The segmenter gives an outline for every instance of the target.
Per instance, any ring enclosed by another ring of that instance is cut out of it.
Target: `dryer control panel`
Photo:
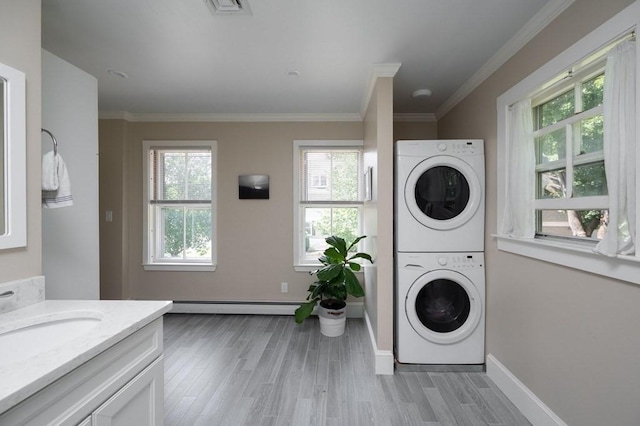
[[[447,266],[452,269],[469,269],[484,268],[484,257],[480,254],[460,254],[450,254],[445,256],[441,256],[438,260],[438,263],[442,266]],[[440,262],[445,259],[448,261],[444,264]]]

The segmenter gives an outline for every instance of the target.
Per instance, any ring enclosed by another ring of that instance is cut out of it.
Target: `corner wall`
[[[364,211],[365,233],[368,237],[364,248],[374,256],[375,264],[365,269],[365,279],[366,289],[365,304],[366,314],[374,341],[376,354],[376,374],[393,374],[393,283],[394,277],[393,222],[394,160],[393,125],[393,77],[378,77],[364,118],[365,167],[372,167],[373,177],[372,201],[365,203]]]
[[[487,178],[486,199],[487,350],[568,425],[640,425],[640,411],[637,400],[640,390],[640,370],[637,363],[640,352],[640,309],[640,287],[635,285],[499,251],[491,235],[496,233],[497,199],[497,130],[496,99],[504,92],[631,3],[627,0],[578,0],[450,112],[438,121],[439,138],[484,138],[485,144]]]

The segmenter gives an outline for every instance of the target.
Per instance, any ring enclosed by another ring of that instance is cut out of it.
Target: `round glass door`
[[[435,343],[448,344],[459,342],[470,335],[480,323],[482,310],[480,293],[470,280],[465,276],[457,272],[449,270],[436,270],[424,274],[413,283],[407,293],[405,303],[405,312],[409,322],[416,332],[424,338]]]
[[[443,230],[454,229],[466,223],[476,212],[481,202],[482,190],[479,179],[469,164],[455,157],[443,156],[437,156],[425,160],[418,164],[410,173],[405,184],[404,199],[410,213],[417,221],[426,226],[433,229]]]
[[[418,293],[415,303],[415,310],[420,321],[424,326],[433,331],[441,333],[448,333],[458,329],[467,321],[470,311],[470,299],[464,288],[455,282],[447,279],[437,279],[425,285]]]
[[[470,191],[468,181],[462,173],[454,168],[446,166],[438,166],[426,170],[418,179],[415,186],[415,200],[418,207],[426,216],[436,220],[448,220],[454,218],[463,212],[467,205],[469,200]]]

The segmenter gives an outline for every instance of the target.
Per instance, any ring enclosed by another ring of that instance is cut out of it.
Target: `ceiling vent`
[[[251,9],[247,0],[203,0],[213,15],[252,15]]]

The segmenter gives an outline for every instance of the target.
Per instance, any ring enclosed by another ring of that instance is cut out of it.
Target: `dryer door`
[[[482,310],[480,294],[475,286],[466,276],[451,270],[436,270],[427,273],[418,278],[410,287],[405,300],[405,312],[409,322],[415,331],[424,338],[432,342],[440,344],[452,344],[463,340],[475,330],[480,322]]]
[[[410,173],[405,184],[404,196],[407,207],[412,216],[423,225],[433,229],[442,230],[454,229],[466,223],[476,213],[481,201],[482,190],[480,182],[476,174],[469,164],[456,157],[446,156],[435,156],[427,159],[418,164]]]

